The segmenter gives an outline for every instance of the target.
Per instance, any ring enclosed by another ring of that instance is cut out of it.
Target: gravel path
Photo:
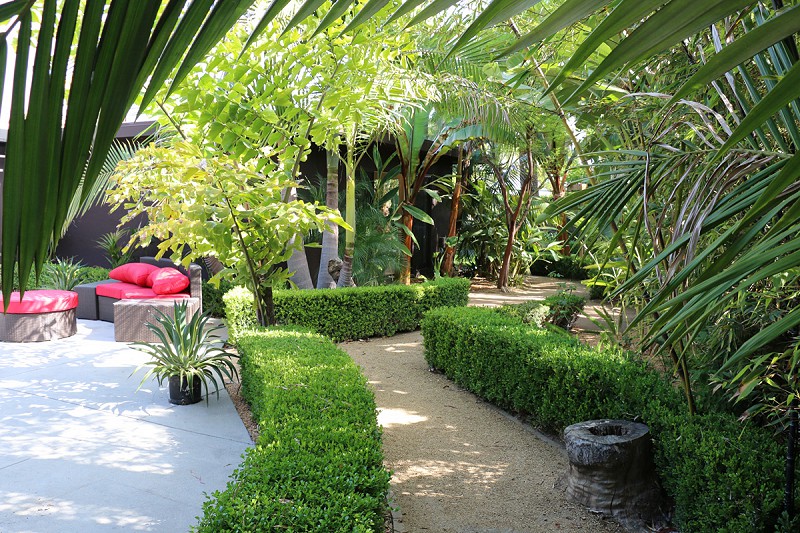
[[[395,531],[413,533],[424,531],[440,533],[614,532],[624,531],[614,523],[596,516],[565,500],[561,479],[569,467],[560,445],[537,437],[530,428],[458,387],[444,376],[429,371],[423,356],[422,337],[418,331],[394,336],[340,344],[363,370],[375,392],[380,422],[384,428],[384,450],[387,467],[394,472],[392,483],[393,504],[399,508],[394,521]]]

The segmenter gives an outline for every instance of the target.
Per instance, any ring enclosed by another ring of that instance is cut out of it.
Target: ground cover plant
[[[322,336],[300,329],[273,329],[248,332],[240,335],[237,342],[241,357],[242,395],[250,404],[261,433],[255,447],[246,452],[243,463],[234,473],[226,489],[214,493],[204,505],[203,514],[195,530],[199,532],[277,531],[382,532],[390,476],[383,466],[380,429],[377,423],[374,398],[358,368],[347,355]]]
[[[654,370],[637,358],[616,349],[595,349],[584,346],[573,338],[523,324],[520,318],[488,309],[472,308],[430,310],[422,321],[426,360],[431,367],[441,370],[458,384],[499,406],[528,416],[533,424],[551,432],[559,432],[568,425],[589,419],[618,418],[642,421],[648,424],[654,437],[656,465],[665,490],[675,504],[674,521],[685,531],[771,531],[779,515],[782,501],[782,453],[771,432],[751,423],[743,424],[731,413],[715,412],[692,416],[687,413],[681,393],[663,374]]]
[[[275,313],[279,323],[303,326],[325,335],[337,342],[377,336],[389,336],[399,332],[417,329],[425,312],[436,307],[466,305],[470,284],[469,280],[458,278],[443,278],[421,284],[343,288],[332,290],[314,290],[302,291],[292,290],[274,291]],[[255,313],[252,303],[252,295],[247,289],[235,288],[223,297],[225,305],[229,334],[236,338],[239,332],[255,325]]]

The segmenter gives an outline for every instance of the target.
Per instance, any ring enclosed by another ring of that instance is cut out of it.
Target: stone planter
[[[652,445],[648,427],[644,424],[621,420],[594,420],[571,425],[564,430],[564,438],[570,465],[566,493],[569,499],[592,510],[613,518],[630,527],[641,527],[642,523],[651,522],[658,516],[662,498],[656,478],[652,457]]]

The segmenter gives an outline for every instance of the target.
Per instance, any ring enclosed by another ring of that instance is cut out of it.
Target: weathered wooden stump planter
[[[566,492],[569,499],[592,510],[614,518],[623,523],[632,525],[652,521],[658,514],[661,501],[661,492],[658,487],[652,457],[652,445],[648,427],[644,424],[621,420],[594,420],[571,425],[564,430],[564,438],[570,465]]]

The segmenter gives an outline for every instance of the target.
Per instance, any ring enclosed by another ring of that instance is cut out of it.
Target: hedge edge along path
[[[247,332],[237,339],[241,357],[242,395],[250,404],[261,434],[255,447],[247,450],[242,464],[234,473],[226,489],[214,493],[203,507],[204,514],[195,530],[200,532],[289,531],[361,532],[382,531],[390,476],[383,466],[380,428],[377,423],[374,397],[360,371],[347,355],[322,336],[298,329],[283,329]]]

